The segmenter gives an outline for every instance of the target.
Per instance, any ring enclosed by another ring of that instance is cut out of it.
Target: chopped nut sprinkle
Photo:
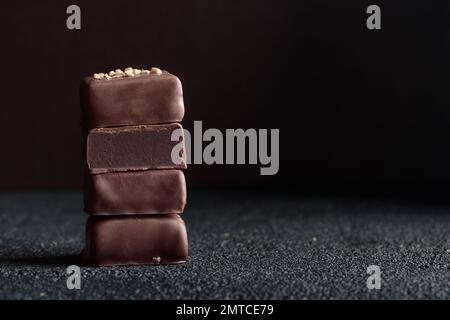
[[[102,80],[106,79],[107,80],[115,78],[119,78],[132,77],[143,75],[149,75],[151,74],[160,75],[162,74],[162,70],[156,67],[152,67],[150,70],[146,69],[139,69],[130,67],[126,67],[124,70],[120,69],[111,70],[111,71],[104,73],[94,73],[93,78],[97,80]]]

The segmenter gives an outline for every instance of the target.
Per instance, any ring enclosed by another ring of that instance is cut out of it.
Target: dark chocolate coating
[[[173,170],[154,170],[86,175],[85,210],[86,212],[93,215],[117,215],[140,214],[151,214],[182,213],[186,203],[186,184],[183,172],[180,170],[171,169]]]
[[[173,147],[180,142],[171,140],[171,134],[176,129],[182,129],[181,124],[173,123],[174,124],[133,126],[110,128],[97,128],[90,130],[87,136],[86,147],[86,160],[90,173],[94,174],[101,173],[127,171],[155,169],[186,169],[184,146],[183,140],[183,148],[178,156],[180,157],[181,164],[176,164],[172,162],[171,155]],[[184,140],[184,135],[179,139]]]
[[[82,82],[80,89],[80,94],[82,117],[82,125],[87,128],[147,124],[157,124],[175,122],[181,121],[184,115],[184,107],[182,87],[180,80],[175,76],[165,71],[160,75],[152,74],[132,77],[116,78],[108,80],[96,80],[92,77],[86,77]]]
[[[86,247],[83,253],[83,257],[86,264],[98,266],[131,265],[146,264],[172,264],[185,262],[188,257],[188,245],[186,228],[182,219],[177,214],[164,214],[166,215],[122,216],[89,216],[86,227]]]

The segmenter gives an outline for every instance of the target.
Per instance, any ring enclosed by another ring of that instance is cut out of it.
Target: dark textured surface
[[[83,248],[85,216],[82,212],[82,199],[80,192],[40,192],[36,193],[4,193],[0,195],[0,298],[95,298],[143,298],[147,299],[188,298],[376,298],[450,298],[450,239],[450,206],[443,204],[438,205],[389,200],[304,196],[292,194],[280,194],[240,192],[190,192],[188,205],[183,216],[187,224],[190,243],[190,259],[187,264],[174,266],[157,266],[82,268],[82,289],[71,291],[66,288],[66,265],[76,262],[73,257]],[[373,263],[381,267],[383,279],[381,290],[369,291],[366,287],[366,268]]]

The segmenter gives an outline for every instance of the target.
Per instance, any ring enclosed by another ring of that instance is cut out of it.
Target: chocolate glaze
[[[173,163],[171,158],[172,148],[180,142],[171,140],[171,134],[176,129],[182,129],[181,124],[173,123],[174,124],[133,126],[110,128],[96,128],[89,131],[86,141],[86,160],[89,171],[93,174],[101,173],[153,169],[169,169],[174,168],[181,169],[185,169],[186,165],[184,147],[184,135],[180,138],[183,142],[183,148],[179,155],[181,163],[177,164]]]
[[[85,182],[85,211],[90,214],[95,215],[117,215],[140,214],[149,214],[182,213],[186,203],[186,184],[184,175],[182,170],[154,170],[86,175]]]
[[[106,216],[89,216],[86,227],[86,247],[83,253],[83,259],[86,264],[98,266],[128,265],[149,264],[168,264],[181,263],[186,261],[188,257],[188,246],[186,228],[182,219],[177,214],[166,214],[166,215],[124,216],[118,216],[114,217]]]
[[[184,108],[182,86],[180,80],[175,76],[165,71],[160,75],[152,74],[106,80],[96,80],[91,76],[84,79],[80,87],[80,94],[82,117],[82,125],[87,128],[145,124],[155,124],[175,122],[181,121],[184,115]]]

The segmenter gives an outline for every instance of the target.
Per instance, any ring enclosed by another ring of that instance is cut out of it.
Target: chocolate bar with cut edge
[[[99,128],[91,129],[87,134],[85,147],[86,155],[86,161],[88,169],[91,174],[114,172],[143,170],[156,169],[186,169],[186,162],[184,144],[184,137],[181,125],[177,123],[157,125],[144,125],[109,128]],[[171,136],[174,130],[181,130],[179,141],[172,141]],[[173,152],[174,158],[171,157]]]
[[[161,74],[143,74],[131,77],[124,77],[98,80],[92,76],[84,78],[80,87],[80,94],[82,118],[82,126],[86,128],[122,126],[126,125],[155,124],[177,122],[181,121],[184,115],[184,107],[182,87],[180,79],[164,70]]]
[[[147,264],[173,264],[185,262],[188,257],[188,243],[186,229],[184,222],[179,215],[173,214],[166,215],[122,216],[113,217],[109,216],[89,216],[86,227],[86,247],[81,256],[85,264],[97,266],[132,265]]]
[[[87,174],[85,178],[85,211],[92,215],[115,215],[148,214],[182,213],[186,203],[186,184],[184,175],[181,170],[170,169],[168,170],[152,170],[128,172],[123,172],[99,174],[91,175]]]

